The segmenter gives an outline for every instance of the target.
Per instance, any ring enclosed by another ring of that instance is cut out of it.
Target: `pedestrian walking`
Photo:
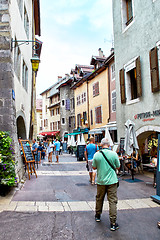
[[[104,199],[106,192],[109,204],[109,210],[110,226],[110,230],[114,231],[119,228],[117,221],[116,223],[117,217],[117,204],[118,200],[117,195],[117,185],[118,181],[116,173],[116,168],[117,170],[120,166],[120,162],[117,153],[113,152],[114,151],[107,149],[109,148],[109,144],[108,139],[103,138],[101,141],[102,150],[96,153],[95,154],[94,156],[92,165],[93,169],[97,169],[97,185],[96,206],[96,211],[95,218],[96,222],[100,222],[101,221],[101,217],[103,206]]]
[[[36,139],[33,139],[32,142],[33,143],[32,146],[32,150],[34,157],[36,163],[38,161],[37,157],[38,149],[38,142],[37,144]]]
[[[59,158],[58,154],[59,156],[60,147],[60,143],[57,138],[56,141],[54,145],[55,152],[56,158],[56,162],[58,163],[59,162]]]
[[[92,166],[93,158],[94,154],[99,150],[98,146],[95,144],[95,140],[94,137],[90,137],[89,142],[90,143],[86,146],[84,156],[85,154],[85,158],[88,165],[89,175],[90,176],[90,180],[89,180],[92,184],[93,185],[95,184],[96,170],[93,170]]]
[[[46,152],[48,157],[48,162],[52,162],[52,157],[53,147],[54,147],[51,142],[51,140],[47,139],[47,143],[46,150],[47,148]]]

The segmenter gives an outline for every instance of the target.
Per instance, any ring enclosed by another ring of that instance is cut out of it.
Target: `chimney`
[[[101,49],[101,48],[98,49],[99,53],[99,57],[104,57],[103,52]]]
[[[58,76],[58,80],[59,82],[62,78],[62,76]]]
[[[66,79],[68,80],[70,76],[69,74],[65,74]]]

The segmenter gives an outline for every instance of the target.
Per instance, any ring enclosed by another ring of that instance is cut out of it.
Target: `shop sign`
[[[152,121],[156,119],[154,118],[160,116],[160,108],[159,110],[155,110],[152,112],[148,112],[137,114],[133,117],[136,119],[138,119],[142,120],[143,118],[143,121]]]

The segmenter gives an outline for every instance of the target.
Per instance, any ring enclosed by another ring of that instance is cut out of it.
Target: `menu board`
[[[122,153],[123,155],[124,151],[124,144],[125,138],[120,138],[120,153]]]
[[[23,152],[26,162],[34,161],[34,159],[30,145],[30,144],[29,140],[21,140],[21,144]]]
[[[77,148],[77,158],[82,159],[84,158],[85,145],[78,145]]]

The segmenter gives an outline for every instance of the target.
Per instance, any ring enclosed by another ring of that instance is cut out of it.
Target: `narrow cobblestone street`
[[[136,239],[138,240],[143,239],[147,240],[154,239],[159,239],[159,230],[156,225],[160,215],[159,205],[154,203],[149,196],[155,194],[155,189],[151,186],[152,178],[142,174],[136,174],[136,178],[140,182],[131,183],[124,180],[130,179],[130,176],[125,176],[120,182],[120,186],[118,190],[118,222],[120,226],[119,230],[115,232],[111,232],[109,228],[108,205],[106,200],[104,206],[104,211],[102,215],[102,222],[96,223],[94,219],[95,200],[96,192],[96,186],[92,186],[89,182],[88,172],[86,171],[85,162],[78,162],[76,158],[68,154],[64,154],[60,156],[60,164],[54,162],[50,164],[43,160],[40,167],[36,170],[39,177],[31,176],[31,180],[27,180],[21,190],[15,192],[14,197],[12,193],[6,197],[0,197],[0,240],[10,240],[14,239],[33,240],[39,239],[48,240],[72,239],[76,240],[91,239],[96,239],[100,240],[107,239]],[[55,162],[55,155],[53,159]]]

